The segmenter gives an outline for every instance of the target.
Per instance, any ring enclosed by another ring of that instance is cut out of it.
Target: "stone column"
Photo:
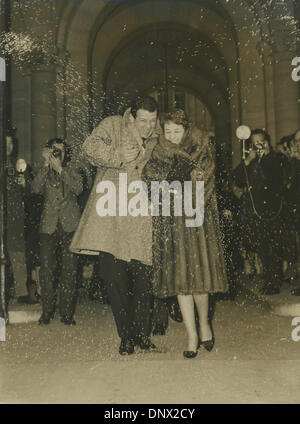
[[[277,138],[276,135],[276,122],[274,101],[274,83],[273,60],[272,49],[270,44],[262,41],[263,42],[258,43],[257,48],[262,60],[264,83],[264,101],[265,127],[271,137],[271,141],[274,148],[275,147]]]
[[[42,149],[48,139],[55,137],[57,133],[56,116],[56,71],[55,66],[47,65],[39,65],[41,66],[36,66],[31,69],[31,145],[32,163],[34,167],[39,163]]]
[[[300,122],[299,83],[294,82],[291,77],[292,68],[291,63],[292,59],[297,55],[293,51],[289,51],[286,46],[277,44],[273,52],[274,89],[275,127],[276,125],[276,141],[278,142],[281,137],[291,134],[298,128],[300,127]]]
[[[16,15],[14,18],[14,31],[23,33],[28,36],[32,43],[32,50],[25,59],[23,64],[29,80],[28,85],[28,89],[29,93],[23,93],[30,96],[30,129],[31,163],[34,167],[40,160],[41,150],[47,139],[51,138],[56,136],[56,68],[50,64],[56,59],[56,41],[55,36],[58,23],[57,4],[56,0],[32,0],[29,2],[18,2],[16,5]]]

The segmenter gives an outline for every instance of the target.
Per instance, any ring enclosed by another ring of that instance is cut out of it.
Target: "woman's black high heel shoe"
[[[189,359],[193,358],[197,356],[198,351],[184,351],[183,354],[184,357]]]
[[[212,339],[201,342],[201,346],[202,344],[204,348],[209,352],[213,349],[215,340],[214,341],[214,336]]]
[[[200,347],[200,340],[198,340],[197,348],[196,351],[184,351],[183,354],[184,357],[190,359],[196,357],[199,349]]]

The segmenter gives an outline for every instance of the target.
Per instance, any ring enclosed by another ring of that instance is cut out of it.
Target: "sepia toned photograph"
[[[0,404],[102,404],[102,419],[148,420],[175,419],[200,420],[201,406],[209,404],[300,404],[300,2],[291,0],[0,0],[0,315]]]

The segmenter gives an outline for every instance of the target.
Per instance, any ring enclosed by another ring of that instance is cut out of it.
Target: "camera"
[[[256,151],[263,150],[264,150],[264,145],[261,143],[257,143],[257,144],[253,146]]]
[[[264,154],[265,148],[263,143],[259,143],[253,146],[253,147],[256,152],[257,152],[258,156],[262,156]]]
[[[62,153],[63,152],[59,149],[55,149],[52,151],[52,155],[56,158],[57,158],[61,159]]]

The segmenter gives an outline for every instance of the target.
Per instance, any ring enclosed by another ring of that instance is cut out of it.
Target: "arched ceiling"
[[[208,81],[201,75],[194,75],[191,71],[180,68],[182,69],[171,68],[170,73],[176,73],[177,77],[176,88],[182,88],[196,95],[206,106],[213,118],[217,121],[225,120],[226,122],[230,121],[230,115],[227,101],[221,96],[218,90],[215,86],[211,86]],[[130,81],[122,87],[122,92],[125,93],[145,92],[149,92],[160,88],[160,71],[156,70],[157,71],[148,70],[148,72],[138,75],[135,79]]]
[[[234,89],[235,107],[241,114],[240,79],[239,75],[240,63],[240,50],[245,46],[257,62],[256,44],[270,33],[269,22],[265,17],[267,13],[265,2],[258,0],[170,0],[137,0],[115,1],[93,0],[66,1],[66,6],[61,8],[62,15],[58,33],[58,44],[70,52],[72,58],[87,78],[89,73],[93,76],[96,87],[101,88],[106,86],[117,91],[134,88],[133,80],[140,81],[145,80],[144,89],[150,83],[149,66],[155,76],[155,84],[161,83],[163,79],[165,47],[167,45],[170,83],[189,84],[210,109],[213,115],[218,115],[220,103],[228,105],[227,88]],[[213,88],[209,96],[205,95],[205,84],[207,89]],[[190,80],[183,81],[184,76]]]
[[[91,30],[90,31],[90,44],[92,45],[103,24],[112,17],[121,12],[129,8],[132,8],[143,3],[149,2],[153,5],[156,1],[157,5],[162,0],[141,0],[109,1],[96,0],[96,1],[100,7],[99,12]],[[74,17],[80,11],[86,0],[81,0],[73,1],[66,1],[57,3],[57,12],[60,17],[60,23],[58,31],[58,38],[61,44],[66,48],[68,34]],[[218,0],[181,0],[182,4],[188,2],[195,3],[198,7],[199,5],[205,9],[212,9],[222,18],[229,23],[232,23],[230,15]],[[62,24],[65,20],[65,25]],[[90,3],[94,3],[91,0]]]
[[[89,30],[89,45],[92,46],[95,39],[102,26],[112,17],[122,12],[127,9],[149,2],[153,5],[155,3],[159,4],[163,0],[134,0],[114,1],[92,0],[67,0],[57,2],[57,10],[60,17],[57,38],[60,45],[66,48],[68,43],[68,39],[72,30],[72,22],[75,17],[83,12],[85,8],[90,8],[94,9],[94,20]],[[188,3],[193,3],[201,7],[205,10],[210,9],[229,25],[234,29],[239,25],[239,21],[232,7],[236,3],[240,8],[249,9],[250,17],[259,26],[262,38],[266,38],[270,33],[270,27],[265,18],[270,15],[270,7],[269,2],[254,0],[244,0],[245,6],[238,1],[216,0],[180,0],[182,8],[188,7]],[[174,0],[170,3],[175,3]]]
[[[226,87],[228,87],[227,65],[222,54],[210,40],[204,35],[196,31],[190,30],[188,26],[177,26],[166,23],[158,25],[147,27],[142,30],[132,34],[124,40],[112,54],[106,66],[103,79],[105,88],[114,89],[118,90],[122,86],[129,84],[131,79],[144,74],[150,70],[160,74],[160,83],[166,83],[166,71],[168,71],[168,85],[172,86],[176,86],[177,72],[170,72],[171,68],[188,70],[190,74],[202,75],[207,80],[209,84],[217,87],[223,97],[226,98]]]
[[[163,0],[151,2],[147,0],[139,2],[131,2],[116,14],[111,14],[110,19],[105,22],[98,31],[94,41],[89,45],[91,62],[89,64],[89,69],[97,71],[98,75],[103,75],[106,64],[110,59],[112,52],[116,51],[132,33],[141,32],[148,26],[161,26],[167,23],[172,23],[178,26],[186,25],[192,31],[197,31],[202,33],[201,38],[214,44],[217,49],[222,52],[225,61],[229,67],[238,57],[238,48],[236,42],[234,27],[225,20],[209,6],[202,8],[199,3],[189,0],[185,2],[184,9],[182,0]],[[195,44],[202,39],[194,40]],[[185,33],[181,36],[185,39]],[[153,32],[155,42],[155,32]]]

